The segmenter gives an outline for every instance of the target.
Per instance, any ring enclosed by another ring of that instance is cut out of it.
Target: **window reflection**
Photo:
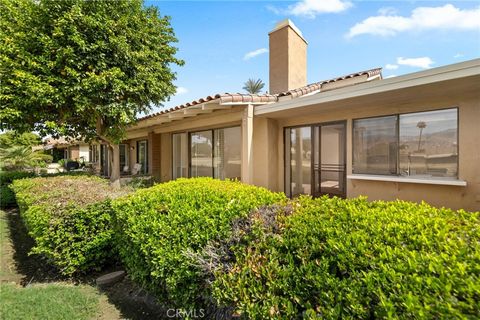
[[[400,174],[405,176],[426,177],[457,177],[457,171],[458,152],[457,139],[457,109],[449,109],[430,112],[424,112],[400,115],[400,149],[399,147],[400,159],[399,163],[400,169]]]
[[[212,131],[208,131],[196,132],[191,134],[191,177],[213,177],[213,165],[212,160],[213,152],[213,142],[212,144],[213,136]]]
[[[300,128],[292,128],[287,130],[287,136],[290,153],[288,158],[290,169],[288,180],[290,183],[289,189],[291,193],[290,196],[295,196],[301,194],[311,194],[311,159],[312,155],[311,148],[311,127],[302,127]]]
[[[353,173],[379,174],[396,174],[397,152],[397,116],[387,116],[374,118],[355,120],[353,126],[354,133],[353,140]]]

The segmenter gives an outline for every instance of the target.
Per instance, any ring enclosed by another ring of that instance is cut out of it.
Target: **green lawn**
[[[0,320],[19,319],[64,319],[73,320],[102,318],[106,316],[102,309],[104,298],[100,295],[96,289],[90,286],[64,283],[35,284],[23,287],[15,283],[19,276],[11,265],[13,260],[11,256],[12,250],[9,233],[7,214],[0,210],[0,256],[1,260],[0,269]]]
[[[99,296],[94,288],[86,286],[77,286],[62,284],[38,284],[23,288],[14,284],[2,284],[0,287],[0,314],[2,320],[12,319],[73,319],[91,319],[96,314],[99,302]]]

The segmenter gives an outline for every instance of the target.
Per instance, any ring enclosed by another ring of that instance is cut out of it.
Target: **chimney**
[[[275,94],[297,88],[307,85],[307,43],[299,29],[288,18],[286,20],[279,22],[269,34],[269,94]]]

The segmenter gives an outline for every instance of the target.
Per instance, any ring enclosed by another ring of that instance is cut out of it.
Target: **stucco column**
[[[253,138],[253,119],[254,109],[253,105],[249,104],[245,109],[242,118],[242,153],[241,176],[242,182],[250,184],[254,183],[253,182],[253,148],[252,144]]]

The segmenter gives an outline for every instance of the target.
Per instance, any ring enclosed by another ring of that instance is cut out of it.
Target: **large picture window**
[[[241,131],[240,127],[231,127],[187,133],[172,134],[172,144],[173,154],[172,161],[173,179],[181,177],[213,177],[217,179],[241,179]],[[187,165],[190,161],[190,166]]]
[[[353,173],[362,174],[376,174],[397,175],[420,178],[456,178],[458,174],[458,110],[454,108],[441,110],[403,114],[383,117],[353,120]]]

